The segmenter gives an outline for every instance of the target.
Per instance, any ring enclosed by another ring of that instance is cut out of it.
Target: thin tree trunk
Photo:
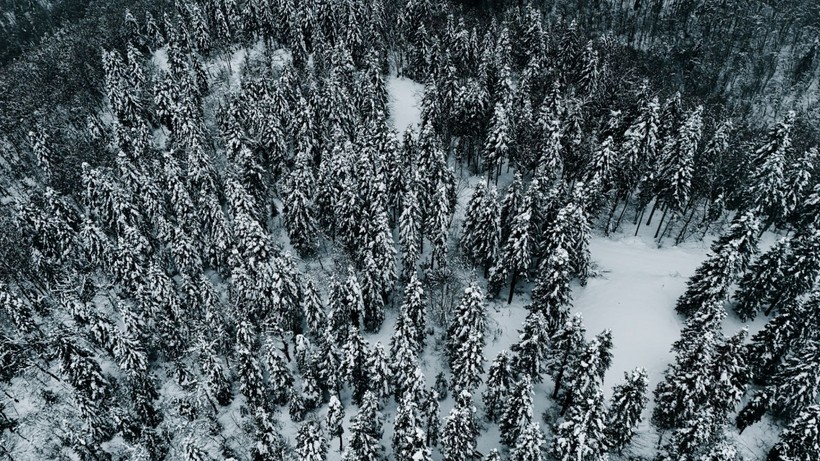
[[[639,232],[641,225],[643,217],[645,210],[645,206],[641,211],[639,215],[640,216],[637,216],[635,233],[634,236],[637,236]]]
[[[658,240],[658,245],[660,245],[671,229],[672,228],[672,224],[677,220],[677,216],[673,214],[667,222],[666,226],[665,227]]]
[[[657,208],[658,202],[657,198],[654,203],[649,216],[646,223],[647,226],[651,224],[652,219]]]
[[[512,304],[511,303],[513,296],[518,274],[518,272],[514,270],[512,274],[511,283],[508,299],[508,304]]]
[[[668,210],[665,207],[659,223],[656,231],[653,238],[657,239],[661,230],[661,227],[663,223],[666,216]]]
[[[675,240],[675,245],[679,245],[683,241],[686,229],[687,229],[691,222],[697,209],[696,203],[692,208],[690,213]]]
[[[618,202],[617,197],[613,199],[613,203],[609,213],[608,216],[605,226],[605,235],[609,236],[611,229],[610,227],[612,219],[614,217],[615,211],[617,207]]]
[[[570,351],[566,350],[563,358],[561,368],[559,371],[558,375],[555,380],[555,387],[552,396],[553,399],[557,398],[560,389],[568,359]]]
[[[570,406],[572,404],[573,396],[573,392],[569,391],[566,394],[565,398],[558,416],[564,416],[567,410]]]
[[[632,193],[630,192],[627,196],[625,200],[624,206],[615,225],[614,229],[617,230],[619,227],[621,223],[623,217],[628,207],[629,200],[631,197]]]

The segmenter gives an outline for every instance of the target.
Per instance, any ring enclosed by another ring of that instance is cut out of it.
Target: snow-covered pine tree
[[[809,194],[811,185],[812,178],[816,173],[816,166],[820,153],[816,147],[812,147],[790,164],[787,168],[786,173],[786,181],[791,187],[786,188],[785,205],[785,210],[784,214],[789,222],[799,225],[807,222],[811,222],[811,218],[807,219],[799,213],[807,210],[801,210],[801,206]]]
[[[308,278],[302,290],[303,296],[301,301],[302,313],[307,326],[307,331],[310,336],[315,339],[320,338],[322,333],[326,327],[327,317],[313,278]]]
[[[230,385],[219,356],[216,351],[215,344],[206,340],[202,339],[198,345],[200,360],[200,367],[212,395],[220,405],[226,405],[230,403],[231,399]]]
[[[497,182],[504,159],[509,157],[509,152],[512,141],[512,130],[510,124],[508,113],[508,108],[503,101],[499,101],[495,105],[484,147],[484,164],[487,171],[487,185],[494,174]]]
[[[776,415],[788,418],[795,417],[802,411],[815,403],[820,393],[820,341],[813,339],[808,339],[800,344],[798,349],[785,358],[775,375],[771,379],[771,384],[769,388],[771,396],[769,407]]]
[[[276,348],[272,343],[267,343],[265,350],[265,361],[268,373],[268,380],[271,391],[271,397],[272,401],[279,405],[284,405],[293,387],[294,379],[282,358],[280,357]]]
[[[489,269],[497,262],[500,249],[500,207],[496,188],[492,186],[482,195],[482,199],[473,213],[465,218],[472,220],[469,224],[465,221],[464,233],[462,237],[462,244],[468,256],[476,264],[484,268],[485,277],[489,275]],[[484,188],[480,184],[478,188]]]
[[[687,283],[687,290],[678,300],[676,306],[677,312],[684,315],[691,315],[708,303],[724,301],[727,297],[730,285],[736,280],[737,276],[745,271],[751,258],[757,251],[757,243],[759,232],[758,220],[751,211],[737,215],[728,231],[712,245],[712,254],[701,265]]]
[[[464,390],[472,391],[481,384],[481,376],[484,371],[484,362],[483,347],[485,342],[484,331],[472,330],[466,340],[461,343],[455,355],[451,361],[452,376],[450,386],[454,394]]]
[[[348,276],[343,284],[331,279],[330,286],[329,304],[330,312],[328,318],[328,323],[331,327],[330,331],[334,332],[337,344],[342,344],[347,340],[346,336],[350,326],[360,328],[362,319],[364,314],[364,302],[362,296],[361,288],[355,273],[352,267],[348,267]]]
[[[786,262],[791,253],[791,238],[782,238],[777,242],[756,261],[751,266],[739,282],[738,288],[734,295],[736,303],[734,307],[735,311],[741,319],[747,320],[754,319],[770,297],[776,283],[783,279]]]
[[[419,417],[418,405],[413,400],[413,396],[408,394],[403,397],[398,407],[393,427],[392,447],[395,461],[419,461],[425,459],[430,459],[429,449],[426,442],[426,435],[421,421]]]
[[[652,422],[662,429],[671,429],[682,426],[686,422],[692,419],[697,411],[707,403],[711,396],[711,369],[717,341],[714,331],[704,331],[696,337],[686,343],[679,346],[675,361],[666,372],[664,381],[658,384],[654,392],[656,405],[652,417]]]
[[[380,441],[382,435],[380,418],[377,413],[376,397],[368,391],[363,398],[359,411],[356,416],[352,418],[349,429],[350,431],[350,439],[342,459],[352,461],[378,461],[383,459],[383,448]]]
[[[739,461],[742,459],[736,446],[729,441],[719,441],[704,455],[701,458],[702,461]]]
[[[618,155],[616,150],[615,143],[612,136],[608,136],[593,153],[593,157],[588,167],[585,179],[586,183],[597,179],[600,183],[603,191],[609,190]]]
[[[460,348],[474,332],[480,341],[480,347],[484,346],[484,335],[487,325],[487,315],[484,297],[478,282],[473,281],[465,289],[461,300],[450,320],[447,333],[447,353],[450,365],[452,370],[454,361],[458,360]]]
[[[384,302],[392,291],[396,276],[395,267],[395,250],[386,211],[381,210],[374,219],[372,233],[370,237],[364,264],[364,270],[365,279],[362,288],[364,303],[364,314],[363,321],[365,329],[370,332],[376,332],[382,325],[384,318]]]
[[[737,405],[743,396],[750,379],[750,375],[745,344],[748,334],[748,330],[744,329],[736,334],[724,340],[716,349],[714,357],[712,375],[714,380],[711,386],[711,400],[710,405],[718,421],[724,421],[729,414],[734,412]]]
[[[806,338],[811,336],[812,325],[817,325],[820,302],[820,291],[816,290],[805,301],[794,303],[775,316],[757,333],[752,338],[751,344],[747,345],[749,363],[752,379],[757,384],[767,384],[775,374],[784,357],[797,348]]]
[[[366,361],[369,355],[369,347],[367,343],[355,327],[351,327],[350,331],[347,336],[347,342],[343,345],[345,375],[353,390],[353,402],[360,404],[361,400],[368,389],[369,379],[368,371],[366,365]]]
[[[292,244],[300,254],[305,255],[311,254],[315,248],[317,236],[317,224],[310,194],[314,187],[315,180],[310,167],[311,159],[307,158],[307,153],[302,152],[296,159],[296,165],[289,178],[286,192],[283,197],[283,220]]]
[[[489,284],[491,292],[497,293],[500,289],[509,274],[511,278],[511,285],[507,303],[511,303],[516,283],[518,278],[527,274],[532,257],[532,241],[530,234],[531,217],[530,198],[528,193],[520,202],[511,226],[510,234],[505,244],[499,263],[492,269]]]
[[[672,148],[668,150],[666,158],[661,160],[661,169],[658,181],[658,200],[665,205],[666,209],[676,212],[681,212],[686,205],[690,197],[692,176],[694,169],[694,158],[701,139],[703,106],[698,106],[689,114],[680,129]]]
[[[438,181],[432,198],[433,200],[430,212],[427,222],[428,236],[433,246],[430,265],[442,268],[446,267],[447,263],[447,241],[452,213],[448,195],[447,185],[442,180]]]
[[[344,408],[337,395],[331,395],[328,405],[328,409],[325,420],[325,427],[326,425],[330,437],[339,437],[339,452],[343,452],[343,441],[342,436],[344,432],[343,423],[345,415]]]
[[[552,397],[557,398],[563,382],[564,378],[569,371],[568,369],[575,359],[578,354],[586,347],[585,335],[586,331],[581,314],[578,313],[566,321],[553,335],[550,342],[551,346],[551,357],[547,365],[555,384],[554,391]]]
[[[659,115],[660,109],[657,97],[650,100],[645,99],[641,102],[640,113],[624,134],[624,141],[621,147],[620,159],[615,168],[614,175],[616,190],[616,198],[612,203],[606,227],[607,232],[614,230],[620,221],[611,222],[620,200],[627,200],[642,177],[648,161],[653,160],[657,154],[659,134]]]
[[[381,400],[385,399],[391,394],[392,388],[390,381],[392,377],[388,359],[385,352],[384,348],[380,342],[376,342],[371,350],[366,362],[368,378],[368,390]]]
[[[546,444],[546,440],[538,422],[531,422],[524,427],[521,431],[510,454],[510,461],[545,461],[544,448]]]
[[[487,187],[482,183],[478,183],[467,205],[462,230],[462,234],[460,243],[466,254],[472,261],[480,261],[484,259],[484,255],[478,252],[479,248],[479,240],[483,230],[481,227],[481,217],[484,212],[483,207],[486,201]]]
[[[528,375],[535,383],[542,382],[542,374],[545,370],[545,363],[548,357],[550,344],[549,330],[548,325],[541,312],[531,312],[525,320],[523,329],[519,334],[519,341],[510,348],[513,354],[512,366],[516,373]]]
[[[277,428],[273,419],[269,413],[260,407],[256,409],[253,415],[253,420],[255,432],[255,443],[251,451],[251,458],[257,461],[282,461],[285,457],[285,452],[288,448],[280,433],[279,428]]]
[[[418,179],[410,182],[403,198],[402,205],[402,211],[399,220],[400,243],[402,250],[401,258],[402,264],[402,278],[406,279],[412,274],[416,272],[416,265],[418,261],[421,250],[422,237],[421,232],[421,211],[415,189]]]
[[[551,452],[556,459],[563,461],[603,461],[607,459],[607,440],[605,432],[605,424],[606,414],[603,403],[603,394],[597,388],[579,398],[571,405],[566,419],[555,428],[555,437],[551,445]]]
[[[593,392],[597,391],[602,384],[605,373],[611,362],[611,330],[605,330],[590,341],[586,345],[572,364],[572,368],[569,374],[564,399],[561,410],[561,416],[565,413],[575,399],[585,399]]]
[[[309,461],[324,461],[327,459],[328,443],[324,435],[324,431],[318,421],[314,420],[308,420],[299,427],[296,437],[296,453],[300,460]]]
[[[398,400],[409,390],[414,380],[414,376],[418,367],[418,358],[417,354],[418,346],[415,341],[416,331],[411,321],[405,317],[400,317],[397,322],[395,331],[391,339],[390,349],[391,359],[390,366],[392,373],[391,377],[396,398]]]
[[[486,418],[491,421],[496,421],[502,414],[511,391],[513,387],[514,379],[513,371],[511,365],[512,360],[510,355],[506,350],[502,350],[493,361],[489,369],[486,385],[486,389],[482,395],[482,400],[485,406],[484,411]]]
[[[501,443],[509,447],[515,446],[519,436],[533,420],[533,385],[532,381],[528,375],[523,375],[522,377],[509,394],[504,410],[499,420],[500,439]]]
[[[428,447],[432,447],[438,444],[441,429],[440,408],[439,402],[441,399],[440,395],[434,390],[424,391],[422,398],[418,399],[422,402],[421,408],[422,412],[421,417],[425,423],[426,435],[426,442]],[[420,379],[423,378],[423,374],[419,373]]]
[[[780,439],[771,450],[767,457],[767,461],[809,461],[817,459],[820,443],[820,405],[815,404],[803,409],[781,434]]]
[[[786,308],[810,292],[815,285],[816,278],[820,273],[820,229],[800,229],[794,236],[791,247],[792,252],[784,268],[784,276],[780,283],[775,282],[776,288],[770,298],[770,304],[764,313],[768,315]]]
[[[646,394],[648,383],[647,371],[642,368],[637,368],[633,371],[624,373],[625,382],[614,387],[607,414],[605,433],[608,447],[620,453],[630,442],[638,425],[641,421],[641,415],[648,401]]]
[[[661,461],[686,460],[698,460],[704,455],[707,448],[715,444],[720,433],[720,422],[715,416],[710,407],[706,406],[698,409],[689,419],[683,421],[680,427],[675,429],[668,441],[659,453],[657,459]]]
[[[540,275],[531,294],[532,302],[527,308],[532,313],[541,313],[545,319],[548,334],[553,334],[567,321],[571,304],[571,294],[569,270],[569,257],[567,251],[562,248],[556,248],[550,255],[540,269]]]
[[[538,125],[540,138],[538,143],[541,152],[537,164],[532,166],[533,169],[538,168],[548,177],[552,179],[561,177],[563,167],[562,152],[562,139],[563,133],[560,116],[560,108],[555,106],[555,104],[545,99],[539,110],[537,125]]]
[[[411,276],[409,281],[405,287],[404,300],[400,309],[402,318],[408,320],[414,327],[416,334],[414,339],[420,353],[424,347],[426,332],[426,303],[424,291],[415,271]]]
[[[441,436],[441,449],[444,461],[469,461],[477,459],[476,444],[476,440],[478,433],[473,417],[473,411],[471,407],[471,400],[469,392],[465,392],[458,400],[456,404],[445,419],[443,430]]]
[[[765,217],[763,230],[786,216],[786,190],[785,175],[786,160],[790,153],[792,146],[792,131],[796,115],[794,111],[790,111],[783,120],[769,131],[766,142],[754,152],[748,195],[749,205],[755,208]]]
[[[524,192],[523,179],[520,171],[516,171],[513,181],[509,184],[505,192],[501,203],[499,220],[501,229],[499,242],[506,242],[510,233],[514,219],[520,210],[520,204],[523,199]]]

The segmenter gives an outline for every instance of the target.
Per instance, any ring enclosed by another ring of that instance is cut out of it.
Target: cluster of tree
[[[451,5],[419,0],[391,6],[378,1],[182,0],[160,14],[129,9],[121,15],[125,43],[113,43],[101,52],[95,109],[84,106],[63,125],[30,124],[9,165],[25,165],[26,180],[4,194],[0,297],[0,379],[7,390],[0,409],[3,449],[9,457],[111,459],[129,454],[142,459],[326,459],[333,438],[346,460],[383,460],[383,409],[397,403],[391,445],[394,458],[405,461],[429,460],[438,449],[447,461],[473,461],[481,425],[472,396],[483,382],[483,416],[499,425],[503,450],[486,454],[492,460],[507,452],[514,461],[601,459],[628,446],[646,403],[647,374],[641,368],[627,374],[606,406],[601,391],[614,340],[608,330],[587,341],[581,317],[570,315],[571,281],[584,285],[592,271],[588,246],[593,227],[615,233],[631,210],[636,234],[660,212],[655,238],[681,240],[707,231],[730,209],[738,214],[677,305],[690,319],[676,348],[677,359],[656,391],[655,425],[674,431],[660,457],[725,459],[732,450],[721,430],[751,379],[760,387],[737,419],[742,428],[769,412],[792,418],[773,454],[786,460],[802,456],[816,416],[817,340],[812,318],[820,295],[811,295],[818,270],[816,151],[795,148],[792,114],[771,130],[750,159],[745,134],[716,109],[676,93],[662,100],[647,80],[636,84],[611,37],[588,39],[580,24],[548,23],[532,4],[500,20],[460,14]],[[518,341],[485,369],[489,319],[486,302],[509,283],[508,304],[523,280],[536,281]],[[390,68],[425,84],[419,125],[399,134],[392,129],[385,76]],[[726,339],[719,328],[730,287],[739,280],[736,309],[741,316],[777,314],[747,347],[742,333]],[[557,414],[549,445],[533,415],[533,384],[551,378]],[[444,348],[450,379],[429,387],[423,371],[429,345]],[[796,230],[753,263],[758,233],[773,226]],[[471,276],[458,303],[446,304],[445,290],[465,265],[485,273]],[[461,181],[474,186],[459,234],[454,228]],[[389,345],[367,341],[399,305]],[[456,404],[442,422],[438,403],[449,391]],[[285,440],[281,425],[299,424],[294,441]],[[441,302],[427,299],[442,279]]]

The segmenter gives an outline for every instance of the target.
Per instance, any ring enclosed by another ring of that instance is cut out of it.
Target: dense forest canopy
[[[412,461],[653,459],[658,461],[817,460],[820,455],[820,183],[818,179],[816,26],[820,7],[809,2],[709,1],[631,2],[298,0],[59,1],[47,3],[0,0],[0,388],[0,456],[10,459],[178,459]],[[668,308],[682,325],[666,370],[630,369],[618,383],[604,382],[618,349],[612,330],[589,331],[572,298],[608,275],[597,266],[592,241],[635,237],[656,247],[710,242],[709,250],[672,306],[640,306],[647,310]],[[743,446],[751,429],[760,435],[756,451]],[[755,328],[730,331],[727,325],[754,322]]]

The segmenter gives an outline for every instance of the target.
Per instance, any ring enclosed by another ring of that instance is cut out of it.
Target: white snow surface
[[[403,133],[407,128],[418,124],[420,119],[420,100],[424,90],[424,86],[412,80],[402,77],[391,76],[386,82],[389,98],[389,107],[394,126],[399,133]]]

